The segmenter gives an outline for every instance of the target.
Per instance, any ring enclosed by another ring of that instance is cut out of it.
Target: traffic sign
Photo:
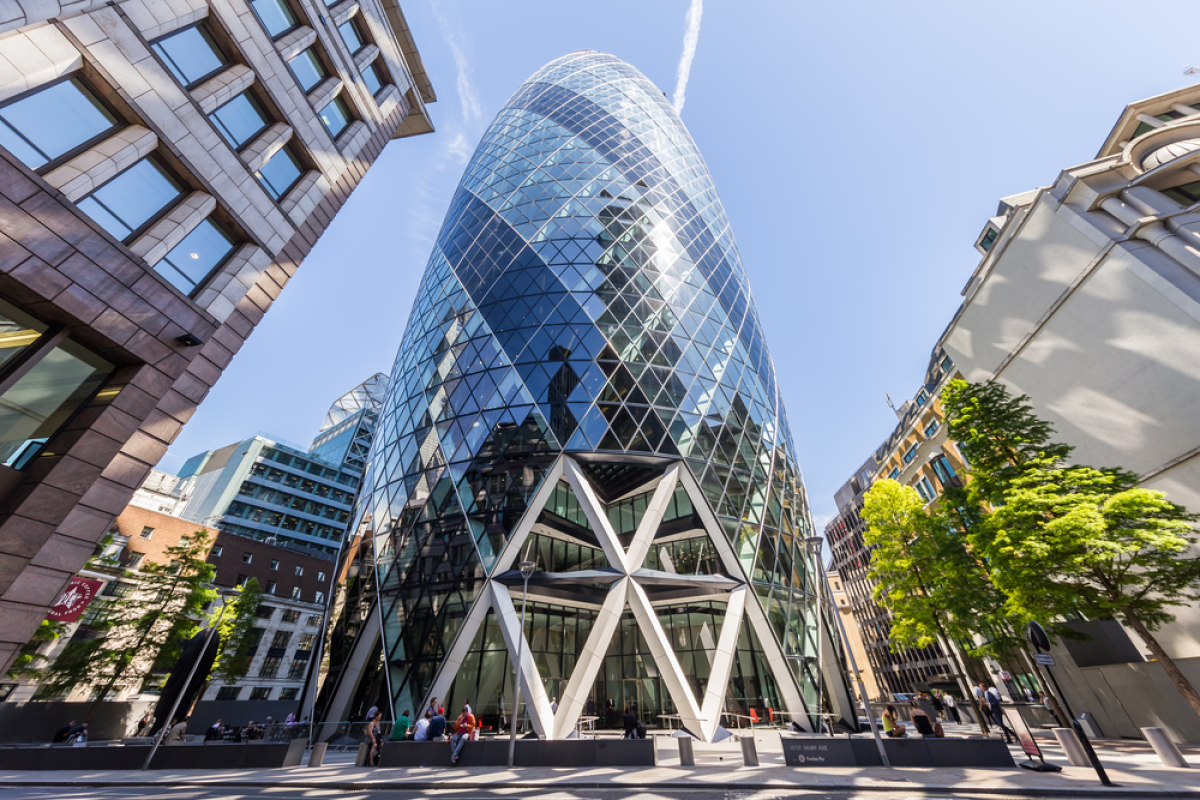
[[[1035,653],[1035,659],[1038,664],[1049,666],[1055,666],[1056,663],[1052,655],[1044,653]]]

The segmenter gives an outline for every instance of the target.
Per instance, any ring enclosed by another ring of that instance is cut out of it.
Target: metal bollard
[[[321,767],[327,750],[327,743],[317,743],[313,744],[308,765],[310,767]]]
[[[1176,745],[1166,735],[1161,728],[1155,727],[1140,728],[1143,734],[1163,763],[1168,766],[1184,768],[1190,768],[1190,764],[1186,760]]]
[[[369,742],[364,742],[360,744],[355,763],[355,767],[362,767],[369,766],[368,762],[371,745]]]
[[[678,738],[680,759],[682,766],[695,766],[695,761],[693,743],[693,739],[687,736]]]
[[[742,737],[740,741],[743,757],[744,765],[750,767],[755,767],[759,766],[759,761],[757,753],[755,740],[752,734],[751,735]]]
[[[1072,766],[1086,767],[1091,765],[1086,753],[1080,740],[1074,729],[1057,727],[1052,729],[1055,736],[1067,757],[1068,763]]]

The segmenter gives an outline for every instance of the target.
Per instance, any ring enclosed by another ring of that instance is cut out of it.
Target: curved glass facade
[[[696,145],[661,92],[635,68],[609,55],[584,50],[558,59],[537,72],[512,96],[485,133],[457,189],[419,290],[378,425],[359,513],[374,532],[385,651],[395,712],[419,708],[435,695],[449,708],[470,700],[489,728],[502,725],[512,705],[510,653],[516,653],[523,588],[517,562],[531,561],[522,677],[530,724],[548,737],[565,736],[581,713],[611,722],[605,707],[629,705],[654,728],[667,713],[710,740],[722,713],[757,718],[813,710],[816,652],[806,500],[773,370],[731,228]]]

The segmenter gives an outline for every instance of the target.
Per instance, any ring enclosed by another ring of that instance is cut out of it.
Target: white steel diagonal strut
[[[609,562],[609,566],[626,574],[629,573],[624,550],[609,520],[608,515],[592,487],[575,461],[569,458],[563,458],[563,473],[575,494]]]
[[[573,729],[582,711],[590,689],[604,663],[604,659],[617,628],[626,603],[629,578],[622,578],[612,586],[599,612],[582,650],[578,655],[575,666],[555,714],[553,739],[565,738]]]
[[[743,620],[748,588],[743,584],[730,593],[718,642],[701,708],[702,720],[702,738],[709,742],[713,741],[719,725],[728,686],[736,657],[738,637]]]
[[[449,700],[448,694],[452,685],[476,635],[484,622],[487,613],[493,606],[492,585],[485,585],[477,597],[440,667],[434,682],[419,707],[426,708],[433,697]]]
[[[526,704],[535,732],[547,738],[552,738],[553,716],[544,683],[534,662],[528,640],[523,645],[519,672],[523,696],[527,697]],[[518,637],[524,637],[519,610],[515,607],[508,588],[497,582],[492,582],[493,600],[498,622],[510,657],[515,661],[518,650]],[[519,725],[520,709],[515,709],[512,724]]]
[[[626,560],[630,570],[638,570],[644,561],[667,508],[673,496],[678,483],[681,464],[676,463],[668,467],[658,484],[638,526],[627,552]]]
[[[630,581],[629,592],[629,603],[648,646],[656,666],[675,704],[683,725],[699,737],[702,731],[702,714],[699,706],[673,649],[644,590],[634,581]]]

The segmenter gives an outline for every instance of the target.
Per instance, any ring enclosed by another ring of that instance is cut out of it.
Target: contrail
[[[677,113],[681,115],[686,98],[686,90],[693,61],[696,51],[700,29],[703,6],[703,0],[692,0],[686,16],[686,29],[683,42],[683,51],[677,69],[677,83],[674,93],[673,104]]]

